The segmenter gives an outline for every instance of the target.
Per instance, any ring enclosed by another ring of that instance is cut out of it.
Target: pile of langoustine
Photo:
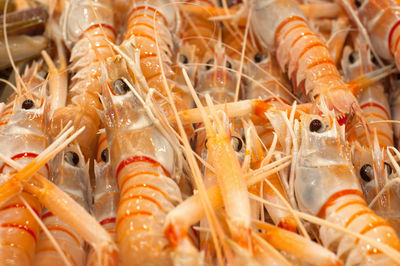
[[[393,142],[399,140],[400,96],[397,70],[400,66],[400,18],[396,1],[330,1],[258,0],[243,2],[190,0],[179,2],[164,0],[67,0],[63,1],[15,1],[10,9],[6,0],[2,15],[1,68],[12,66],[13,74],[9,80],[0,79],[15,91],[1,106],[0,123],[1,166],[0,197],[0,265],[237,265],[339,264],[388,265],[400,263],[400,200],[399,195],[400,153]]]

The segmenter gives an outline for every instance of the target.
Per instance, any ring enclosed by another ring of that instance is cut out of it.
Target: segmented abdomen
[[[381,84],[375,84],[363,90],[358,96],[359,102],[360,107],[368,125],[370,131],[373,137],[374,132],[376,131],[378,142],[381,147],[393,146],[393,134],[392,125],[389,123],[369,123],[371,122],[391,120],[389,104],[387,97]],[[368,146],[367,136],[364,129],[362,125],[358,124],[353,134],[349,135],[348,139],[349,141],[353,137],[362,145]]]
[[[47,210],[46,210],[42,217],[43,222],[55,239],[66,257],[71,264],[76,266],[85,265],[86,255],[84,240],[62,221]],[[54,245],[43,232],[40,235],[36,251],[35,261],[33,265],[43,266],[47,265],[51,266],[58,265],[65,265],[64,261],[54,246]]]
[[[282,69],[287,68],[289,77],[292,81],[296,91],[301,87],[303,96],[307,97],[310,93],[314,97],[320,94],[322,89],[325,90],[344,88],[345,84],[342,80],[334,62],[333,61],[326,46],[321,41],[318,36],[312,32],[303,18],[294,16],[282,22],[276,31],[275,42],[277,49],[277,59]]]
[[[15,196],[0,208],[0,265],[20,265],[18,266],[30,265],[34,258],[35,250],[40,228],[38,224],[24,203],[21,199],[22,198],[27,202],[36,214],[40,217],[41,211],[41,206],[38,200],[34,197],[26,192],[22,192],[19,196]]]
[[[129,13],[127,23],[127,30],[125,36],[125,40],[129,40],[133,35],[135,38],[136,47],[140,50],[140,63],[141,69],[149,87],[154,88],[163,93],[164,88],[161,69],[163,66],[164,73],[169,80],[173,73],[170,66],[171,63],[172,49],[172,37],[168,27],[168,21],[164,16],[153,7],[145,4],[137,3],[136,4]],[[160,55],[157,49],[156,38],[157,38],[160,49]],[[160,66],[160,56],[162,64]]]
[[[169,177],[169,173],[156,161],[148,157],[142,156],[135,156],[126,159],[120,163],[116,172],[116,176],[120,190],[120,201],[117,214],[117,235],[123,262],[124,265],[140,264],[167,265],[171,263],[171,258],[167,248],[168,242],[163,233],[163,228],[165,220],[166,214],[175,207],[178,199],[180,199],[180,192],[176,183]]]
[[[363,194],[359,190],[353,189],[348,189],[337,192],[331,196],[319,212],[318,216],[339,226],[342,226],[354,232],[373,238],[374,240],[388,245],[395,249],[400,250],[400,243],[394,230],[385,220],[377,215],[367,207]],[[345,260],[350,266],[368,261],[370,263],[393,263],[387,255],[361,240],[348,236],[326,227],[321,227],[320,232],[320,237],[324,245],[336,251],[341,258]]]
[[[368,31],[372,43],[380,57],[389,60],[394,56],[396,61],[396,65],[399,66],[400,52],[400,17],[398,14],[398,2],[390,0],[388,1],[370,0],[368,1],[363,1],[360,7],[357,7],[360,19]]]

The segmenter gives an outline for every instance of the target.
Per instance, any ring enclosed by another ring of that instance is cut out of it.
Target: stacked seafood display
[[[393,0],[253,0],[241,1],[185,0],[180,2],[165,0],[9,0],[1,1],[0,79],[1,83],[0,128],[0,265],[340,265],[400,265],[400,13],[400,2]]]

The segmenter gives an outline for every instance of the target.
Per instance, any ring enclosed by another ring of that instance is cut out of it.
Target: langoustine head
[[[400,232],[400,217],[398,216],[400,203],[400,199],[399,195],[400,187],[398,183],[394,183],[387,187],[396,176],[394,173],[394,168],[386,150],[380,147],[376,137],[374,139],[374,144],[372,149],[361,145],[357,142],[352,145],[352,160],[355,168],[355,172],[361,184],[366,201],[370,204],[373,203],[370,207],[380,215],[384,217],[395,228],[397,232]],[[384,190],[377,199],[376,198],[381,191]]]
[[[254,61],[249,61],[248,73],[251,79],[246,86],[245,91],[247,99],[254,99],[273,100],[275,99],[280,102],[290,104],[292,97],[288,88],[290,87],[273,55],[266,51],[259,51],[252,56]]]
[[[349,154],[344,137],[344,126],[339,126],[333,111],[328,111],[327,106],[322,106],[323,115],[304,115],[301,117],[300,130],[300,135],[301,141],[296,168],[296,174],[295,187],[296,197],[300,207],[314,214],[318,214],[321,208],[331,195],[339,191],[346,189],[352,189],[361,190],[359,183],[355,175],[353,167],[350,160]]]
[[[78,144],[70,144],[51,161],[51,178],[58,187],[66,192],[76,201],[87,210],[89,209],[89,171],[89,164],[86,162]]]
[[[107,140],[109,144],[109,152],[112,164],[116,163],[130,156],[134,153],[150,157],[161,163],[172,176],[175,172],[176,156],[171,156],[171,154],[176,155],[170,142],[161,131],[161,125],[155,125],[154,121],[155,117],[150,112],[143,99],[144,94],[142,89],[138,83],[133,82],[130,75],[127,70],[124,59],[123,61],[119,56],[108,59],[107,66],[106,79],[101,83],[103,84],[101,99],[104,109],[103,116],[103,121],[107,135]],[[112,165],[114,171],[116,166]]]
[[[203,57],[204,66],[202,66],[198,71],[198,82],[196,86],[196,89],[199,94],[204,97],[205,94],[209,93],[213,100],[217,103],[232,102],[235,97],[235,91],[236,87],[237,79],[236,73],[232,71],[234,67],[233,62],[230,58],[228,58],[223,47],[219,44],[217,44],[215,53],[209,53]]]

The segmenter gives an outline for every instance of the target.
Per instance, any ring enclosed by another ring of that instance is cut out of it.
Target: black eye
[[[395,74],[395,79],[400,80],[400,73],[396,73],[398,74]]]
[[[355,0],[354,2],[356,7],[359,8],[360,8],[362,4],[362,0]]]
[[[123,95],[127,93],[130,90],[127,84],[121,79],[116,79],[114,83],[114,92],[119,95]]]
[[[179,61],[184,64],[187,64],[189,61],[187,57],[188,56],[183,55],[185,54],[180,54],[179,57]]]
[[[108,160],[108,148],[104,149],[101,153],[101,158],[103,162],[107,162]]]
[[[237,152],[241,151],[242,147],[243,147],[243,143],[241,139],[235,136],[232,136],[231,140],[231,144],[234,150]]]
[[[355,63],[357,59],[358,55],[357,51],[354,51],[350,53],[348,59],[351,64]]]
[[[392,173],[392,167],[386,162],[384,162],[384,165],[386,169],[388,175],[391,175]]]
[[[319,119],[315,119],[311,121],[309,128],[311,132],[318,132],[322,127],[323,126],[321,121]]]
[[[362,166],[360,170],[360,175],[363,180],[367,182],[370,182],[372,180],[373,176],[373,169],[370,164],[366,164]]]
[[[232,69],[232,65],[230,61],[226,61],[226,66],[228,69]]]
[[[23,109],[28,109],[26,110],[30,109],[34,106],[34,102],[30,99],[27,99],[23,101],[22,106]]]
[[[210,70],[214,63],[214,59],[211,59],[207,61],[206,66],[206,70]]]
[[[266,58],[267,58],[267,55],[261,52],[258,52],[254,57],[254,59],[255,63],[259,63],[260,62]]]
[[[378,65],[378,62],[374,54],[371,52],[371,62],[376,65]]]
[[[79,157],[77,153],[71,151],[64,153],[64,160],[70,164],[74,166],[78,165],[79,161]]]

